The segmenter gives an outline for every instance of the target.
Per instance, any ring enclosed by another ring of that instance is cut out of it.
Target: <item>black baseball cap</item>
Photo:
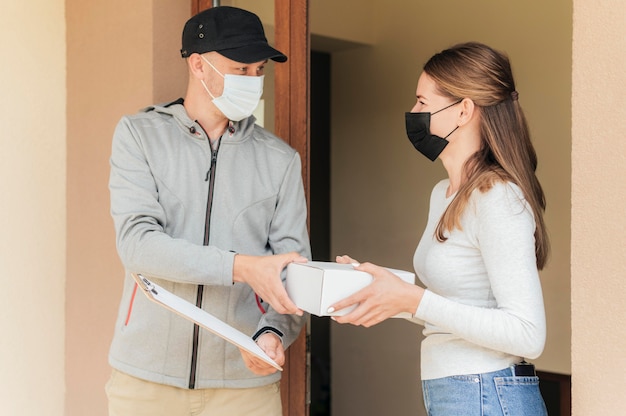
[[[195,15],[186,22],[183,30],[181,55],[184,59],[194,53],[204,53],[214,51],[232,60],[243,63],[252,63],[270,59],[279,62],[287,61],[287,56],[270,46],[267,41],[261,21],[254,13],[238,8],[227,6],[219,6],[210,8]]]

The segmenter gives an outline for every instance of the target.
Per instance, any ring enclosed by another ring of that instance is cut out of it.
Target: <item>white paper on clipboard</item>
[[[195,323],[227,341],[251,353],[280,371],[283,371],[282,367],[275,362],[248,336],[200,308],[162,288],[140,274],[131,274],[139,286],[149,299],[174,312]]]

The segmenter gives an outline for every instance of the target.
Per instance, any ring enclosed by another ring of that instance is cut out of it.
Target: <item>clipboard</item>
[[[191,321],[214,334],[254,355],[278,370],[284,370],[264,352],[250,337],[222,321],[204,310],[164,289],[140,274],[131,273],[138,286],[149,299],[171,311]]]

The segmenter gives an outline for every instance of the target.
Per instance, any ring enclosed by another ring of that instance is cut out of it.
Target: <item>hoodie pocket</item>
[[[124,326],[128,326],[131,316],[135,298],[137,293],[138,285],[135,283],[127,311],[127,315],[125,321]]]

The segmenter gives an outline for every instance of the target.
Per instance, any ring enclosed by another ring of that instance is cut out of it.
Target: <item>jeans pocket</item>
[[[481,415],[480,393],[481,389],[480,377],[477,375],[465,375],[463,376],[454,376],[438,379],[422,381],[424,398],[424,402],[428,416],[449,415]]]
[[[547,411],[539,389],[539,379],[535,376],[526,376],[522,377],[495,377],[494,382],[502,410],[505,416],[547,416]]]

